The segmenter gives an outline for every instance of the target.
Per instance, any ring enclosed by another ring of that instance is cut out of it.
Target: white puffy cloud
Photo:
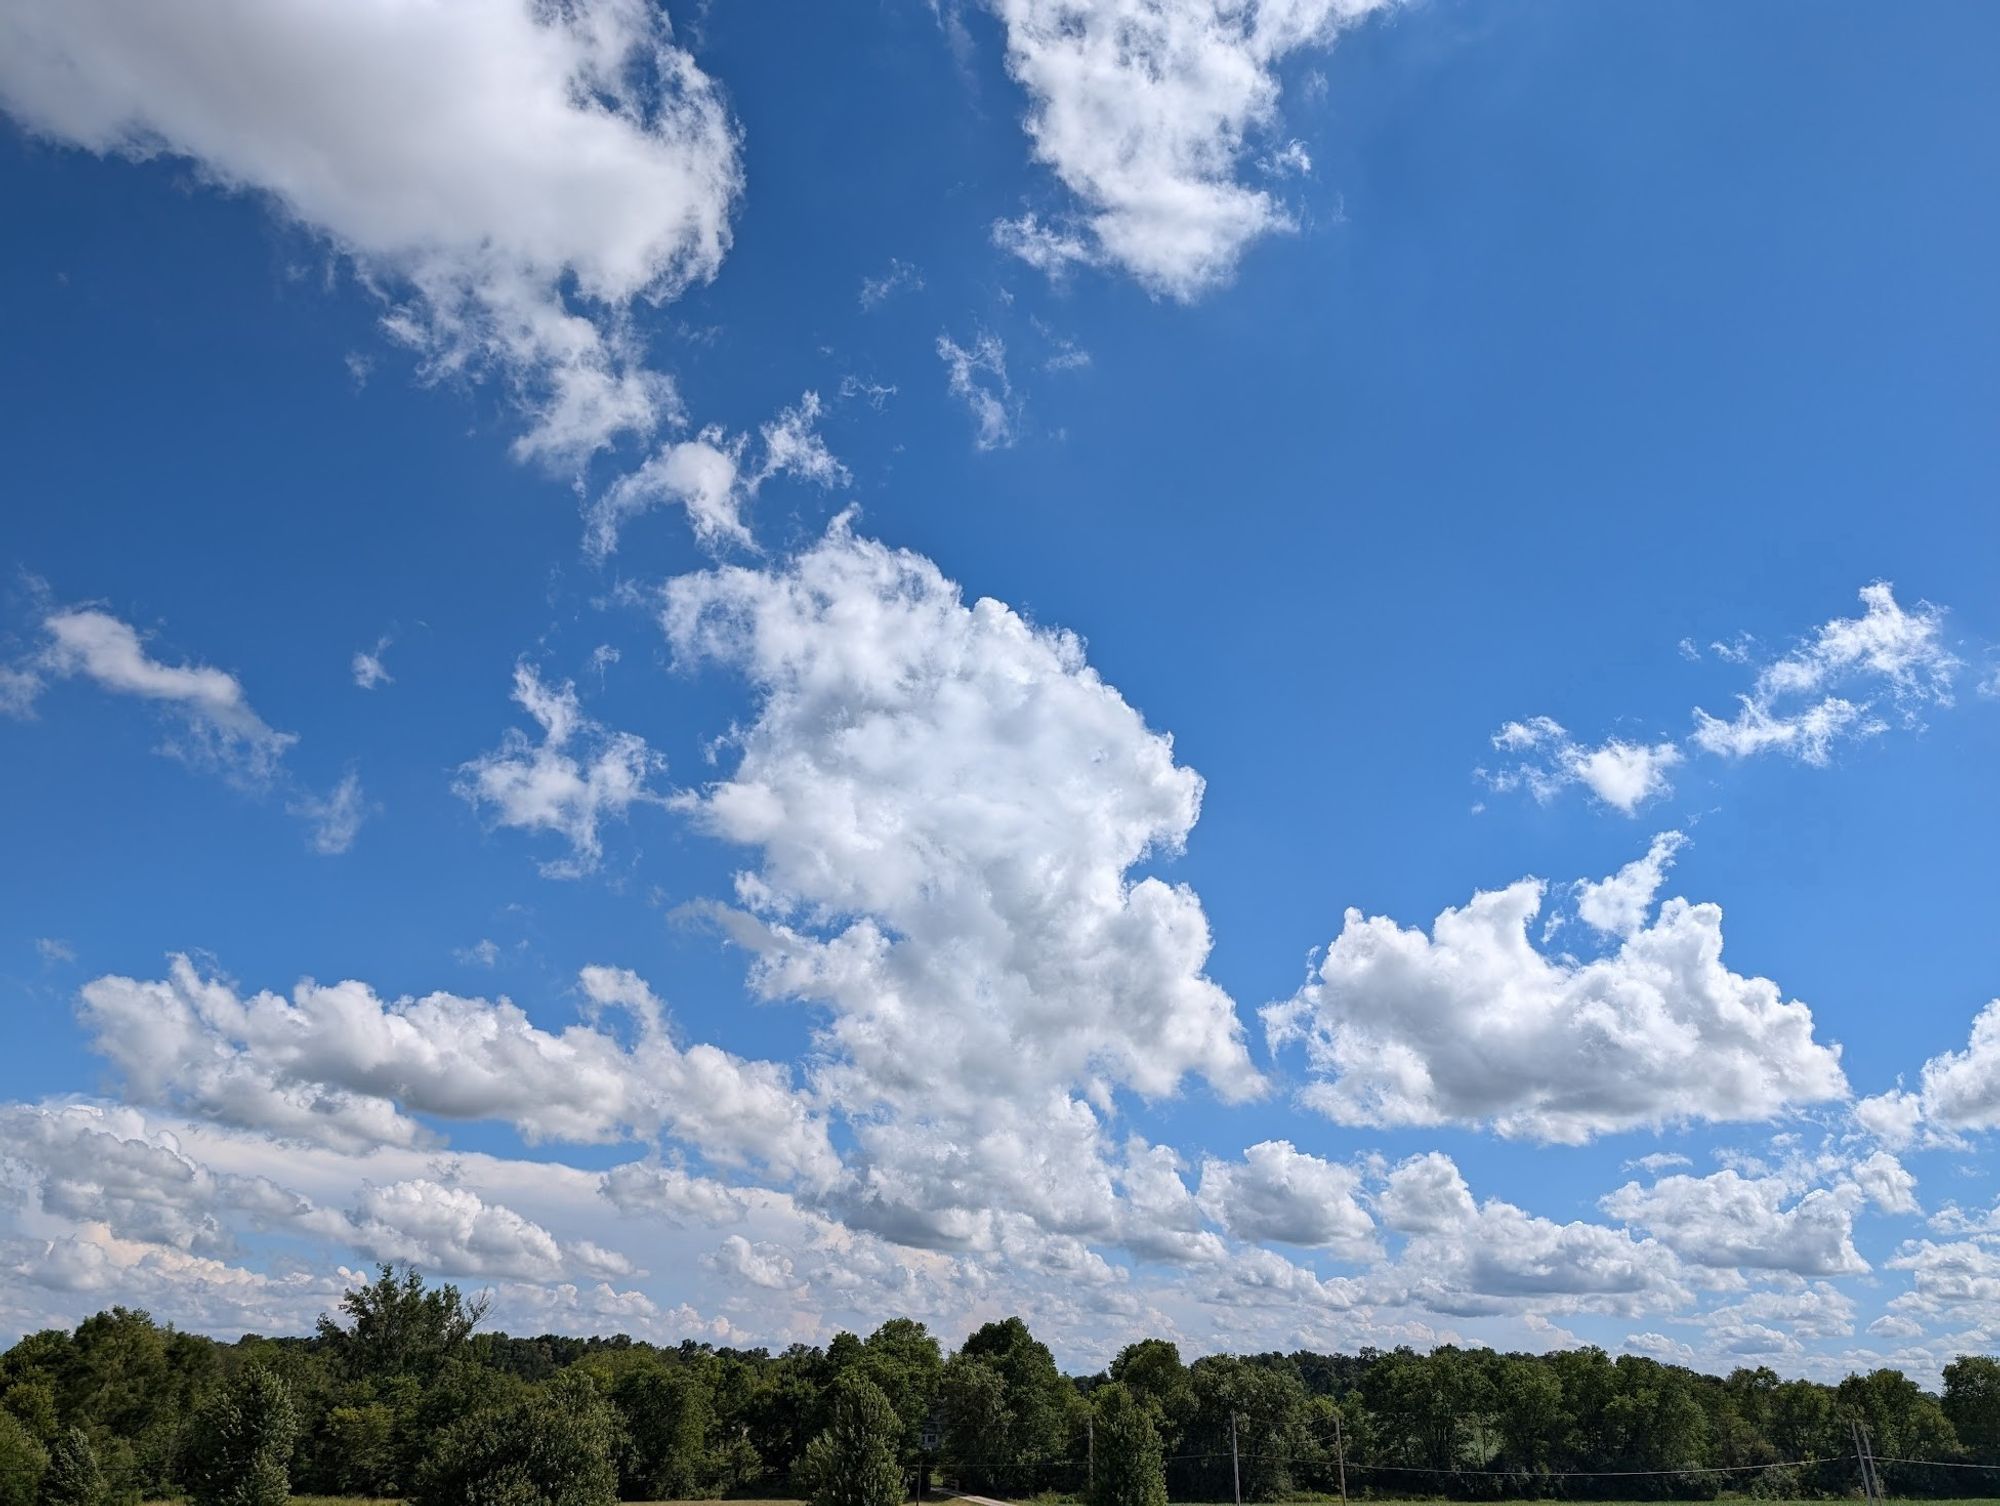
[[[1202,782],[1087,663],[1075,636],[1036,627],[990,598],[969,605],[927,559],[855,537],[841,522],[816,546],[772,571],[726,568],[678,579],[667,587],[663,625],[680,660],[714,659],[740,669],[758,697],[734,772],[680,802],[706,831],[755,850],[759,863],[737,880],[742,908],[723,917],[756,958],[752,981],[762,994],[812,999],[829,1007],[827,1079],[851,1105],[995,1099],[1022,1104],[1077,1082],[1163,1096],[1195,1072],[1230,1099],[1261,1090],[1230,998],[1202,972],[1211,940],[1199,900],[1187,887],[1129,873],[1142,858],[1177,853],[1198,816]]]
[[[1716,1269],[1748,1268],[1819,1277],[1860,1274],[1870,1269],[1852,1244],[1853,1198],[1819,1188],[1793,1201],[1792,1183],[1781,1177],[1747,1178],[1727,1169],[1705,1177],[1670,1175],[1647,1187],[1631,1181],[1601,1200],[1601,1206],[1614,1217],[1647,1230],[1686,1261]]]
[[[816,430],[824,408],[816,391],[805,391],[798,405],[783,410],[759,429],[760,457],[754,465],[746,464],[750,441],[747,433],[728,437],[720,426],[708,426],[692,439],[666,444],[634,471],[620,477],[586,511],[586,549],[600,559],[616,551],[622,528],[632,519],[660,504],[684,506],[698,539],[711,546],[723,543],[749,544],[751,535],[742,513],[772,478],[786,474],[825,487],[847,484],[850,475]]]
[[[1944,1053],[1924,1063],[1920,1079],[1923,1116],[1955,1130],[1984,1130],[2000,1127],[2000,998],[1988,1003],[1975,1018],[1965,1050]]]
[[[525,661],[515,668],[513,699],[543,728],[539,744],[516,728],[508,728],[499,748],[463,765],[453,788],[474,807],[489,810],[498,825],[530,831],[551,831],[568,841],[571,856],[542,863],[541,872],[550,877],[576,877],[594,870],[603,857],[599,826],[607,819],[623,819],[633,804],[660,803],[664,799],[647,785],[665,763],[637,734],[610,731],[583,714],[573,681],[549,687]]]
[[[1940,1244],[1923,1239],[1906,1242],[1897,1255],[1886,1262],[1888,1268],[1911,1272],[1910,1294],[1918,1310],[1930,1312],[1967,1307],[1984,1308],[2000,1315],[2000,1254],[1971,1242],[1957,1241]]]
[[[418,6],[375,0],[341,4],[275,4],[262,0],[186,0],[170,10],[95,0],[53,6],[10,0],[0,6],[0,105],[37,133],[96,153],[187,158],[216,186],[264,195],[289,219],[325,238],[392,302],[385,326],[437,375],[496,368],[515,388],[527,419],[517,451],[574,463],[623,432],[647,432],[676,407],[671,381],[645,367],[629,322],[634,306],[659,303],[717,272],[730,241],[729,216],[743,184],[736,135],[715,85],[673,40],[665,14],[647,0],[578,0],[556,7],[520,0]]]
[[[1441,913],[1428,935],[1352,909],[1309,981],[1291,1000],[1265,1007],[1263,1015],[1273,1049],[1301,1041],[1320,1079],[1302,1093],[1303,1101],[1344,1124],[1491,1124],[1504,1135],[1577,1144],[1612,1130],[1684,1120],[1762,1120],[1793,1106],[1845,1096],[1838,1048],[1818,1043],[1806,1005],[1784,1001],[1774,982],[1732,973],[1722,962],[1722,910],[1675,898],[1600,958],[1584,962],[1538,950],[1528,932],[1544,898],[1544,884],[1528,878]]]
[[[1883,1212],[1893,1214],[1918,1214],[1921,1210],[1915,1196],[1916,1179],[1894,1155],[1884,1150],[1878,1150],[1850,1166],[1849,1174],[1856,1185],[1873,1205]]]
[[[1923,601],[1907,612],[1896,602],[1891,584],[1878,581],[1861,589],[1864,615],[1821,624],[1796,650],[1761,667],[1735,718],[1724,721],[1696,708],[1693,741],[1704,750],[1737,758],[1778,750],[1809,764],[1824,765],[1839,738],[1872,735],[1888,728],[1875,700],[1855,701],[1827,692],[1858,686],[1870,694],[1884,689],[1907,725],[1917,725],[1924,705],[1951,706],[1955,677],[1963,665],[1943,643],[1943,610]]]
[[[1004,344],[996,335],[981,331],[967,348],[946,335],[938,336],[937,353],[946,366],[948,391],[965,405],[975,422],[974,447],[982,451],[1010,446],[1014,441],[1020,410],[1012,390],[1006,366]]]
[[[472,1190],[418,1178],[381,1186],[364,1186],[353,1211],[353,1242],[378,1261],[411,1263],[443,1275],[540,1281],[556,1280],[569,1272],[618,1279],[634,1274],[630,1261],[585,1240],[565,1246],[547,1229],[503,1205],[488,1203]]]
[[[1384,1299],[1418,1304],[1443,1314],[1472,1315],[1528,1310],[1559,1312],[1590,1310],[1627,1314],[1678,1306],[1690,1299],[1676,1256],[1659,1242],[1584,1221],[1559,1224],[1499,1199],[1476,1203],[1456,1165],[1444,1154],[1432,1152],[1410,1158],[1390,1171],[1376,1203],[1386,1229],[1409,1236],[1398,1261],[1370,1281]]]
[[[1385,0],[997,0],[993,6],[1006,27],[1008,70],[1028,95],[1027,128],[1035,154],[1083,205],[1079,224],[1045,224],[1033,215],[995,225],[996,241],[1037,267],[1052,271],[1071,263],[1108,264],[1124,269],[1150,290],[1187,301],[1229,277],[1247,245],[1263,235],[1292,227],[1291,215],[1267,190],[1246,186],[1237,175],[1247,147],[1277,123],[1281,60],[1303,48],[1329,45],[1340,29],[1387,5]]]
[[[152,657],[139,633],[127,622],[95,607],[67,607],[48,613],[41,624],[48,640],[27,664],[13,671],[23,686],[17,709],[27,710],[44,676],[84,677],[105,691],[157,702],[175,715],[176,729],[162,750],[195,764],[216,769],[252,787],[267,785],[297,736],[272,729],[252,708],[240,680],[227,672],[207,665],[167,663]]]
[[[1915,1140],[1922,1119],[1923,1102],[1920,1094],[1898,1088],[1858,1100],[1853,1109],[1854,1118],[1862,1128],[1892,1150],[1902,1150]]]
[[[782,1248],[770,1242],[753,1244],[741,1235],[730,1234],[709,1258],[711,1266],[727,1275],[741,1279],[756,1287],[774,1291],[792,1291],[805,1284],[794,1275],[793,1262]]]
[[[595,1005],[624,1007],[633,1016],[636,1038],[628,1047],[609,1030],[581,1025],[545,1032],[516,1005],[444,994],[385,1002],[363,983],[299,984],[289,999],[267,991],[246,997],[177,956],[163,981],[104,976],[83,986],[81,1012],[95,1048],[118,1068],[133,1101],[165,1105],[277,1135],[359,1150],[372,1145],[421,1146],[430,1138],[413,1115],[506,1121],[532,1139],[602,1143],[669,1133],[724,1164],[760,1161],[780,1174],[823,1183],[838,1172],[822,1123],[777,1064],[747,1061],[704,1044],[681,1049],[670,1039],[659,1003],[631,973],[586,968],[582,986]]]
[[[1630,816],[1645,802],[1671,791],[1670,771],[1682,762],[1682,753],[1674,743],[1641,744],[1613,738],[1594,748],[1576,741],[1560,723],[1545,715],[1505,724],[1490,738],[1495,749],[1520,760],[1497,770],[1479,772],[1490,788],[1502,792],[1526,788],[1538,802],[1548,803],[1569,786],[1581,784],[1606,805]]]
[[[1352,1169],[1299,1151],[1288,1141],[1274,1139],[1248,1147],[1239,1163],[1210,1159],[1203,1164],[1199,1198],[1234,1237],[1248,1241],[1266,1241],[1328,1249],[1347,1258],[1361,1258],[1375,1251],[1374,1222],[1355,1199],[1361,1180]]]
[[[316,1214],[310,1203],[265,1178],[219,1173],[183,1153],[171,1135],[153,1132],[136,1111],[85,1104],[44,1106],[14,1104],[0,1107],[0,1130],[7,1146],[0,1154],[0,1187],[8,1181],[32,1188],[41,1211],[82,1224],[101,1224],[115,1237],[210,1255],[230,1252],[236,1242],[224,1226],[225,1215],[240,1214],[264,1226],[311,1222]]]
[[[1687,841],[1680,832],[1665,832],[1655,837],[1647,853],[1620,868],[1617,874],[1598,881],[1580,880],[1574,887],[1577,916],[1596,931],[1621,937],[1632,935],[1643,929],[1672,860]]]

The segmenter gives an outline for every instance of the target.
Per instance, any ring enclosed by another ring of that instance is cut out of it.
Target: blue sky
[[[1986,1152],[2000,1109],[1993,949],[2000,618],[1994,599],[1999,212],[1979,173],[2000,122],[1982,67],[2000,23],[1986,8],[1535,6],[1100,0],[1070,16],[1055,0],[696,9],[594,0],[554,23],[506,0],[457,12],[194,4],[159,36],[111,0],[0,20],[0,167],[15,232],[0,242],[6,453],[0,715],[0,978],[7,989],[0,1326],[17,1332],[123,1300],[220,1332],[300,1326],[374,1258],[495,1285],[506,1324],[781,1343],[910,1311],[947,1336],[1017,1309],[1075,1366],[1157,1331],[1196,1349],[1468,1340],[1538,1348],[1567,1341],[1816,1374],[1885,1358],[1924,1373],[2000,1328],[2000,1226]]]

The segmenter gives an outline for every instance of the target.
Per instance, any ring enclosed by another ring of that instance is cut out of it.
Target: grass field
[[[293,1496],[293,1506],[400,1506],[399,1502],[374,1498]],[[770,1500],[735,1500],[720,1502],[686,1502],[624,1503],[624,1506],[803,1506],[802,1502],[791,1499]],[[1995,1497],[1924,1500],[1921,1506],[1992,1506]],[[1384,1506],[1395,1506],[1396,1502],[1442,1502],[1442,1497],[1367,1497],[1366,1501]],[[1830,1506],[1823,1498],[1817,1501],[1756,1500],[1755,1506]],[[1634,1506],[1633,1502],[1597,1502],[1564,1500],[1559,1506]],[[1721,1503],[1739,1502],[1747,1506],[1754,1498],[1722,1496],[1713,1499]],[[940,1506],[956,1498],[934,1494],[930,1499],[934,1506]],[[1176,1503],[1171,1506],[1231,1506],[1231,1503]],[[144,1506],[177,1506],[169,1502],[148,1502]],[[1503,1502],[1482,1502],[1479,1506],[1508,1506]],[[1555,1506],[1551,1503],[1537,1501],[1522,1506]]]

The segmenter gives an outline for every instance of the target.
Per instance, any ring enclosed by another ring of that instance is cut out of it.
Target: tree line
[[[1857,1487],[1853,1424],[1864,1424],[1891,1495],[1968,1496],[2000,1483],[2000,1359],[1964,1355],[1946,1368],[1937,1393],[1888,1368],[1827,1385],[1744,1367],[1725,1377],[1588,1347],[1536,1355],[1467,1348],[1206,1356],[1189,1363],[1165,1340],[1135,1342],[1097,1375],[1067,1376],[1019,1318],[985,1324],[949,1355],[921,1322],[892,1318],[869,1334],[780,1351],[479,1332],[484,1300],[387,1266],[306,1337],[211,1341],[123,1308],[24,1338],[0,1357],[0,1506],[129,1506],[143,1498],[183,1497],[203,1506],[264,1506],[298,1493],[406,1497],[420,1506],[604,1506],[613,1501],[804,1495],[823,1506],[895,1506],[922,1477],[991,1496],[1074,1495],[1099,1506],[1161,1506],[1168,1500],[1273,1502],[1312,1495],[1684,1499],[1850,1495]]]

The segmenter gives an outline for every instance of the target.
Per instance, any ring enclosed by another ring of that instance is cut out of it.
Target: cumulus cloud
[[[681,1049],[669,1036],[660,1002],[630,972],[586,968],[582,989],[595,1006],[626,1011],[635,1023],[635,1039],[628,1045],[609,1029],[578,1024],[553,1033],[536,1026],[518,1005],[439,993],[388,1001],[360,982],[300,983],[289,999],[269,991],[244,997],[223,980],[203,976],[186,957],[174,957],[165,980],[100,976],[81,990],[81,1015],[95,1048],[119,1070],[130,1098],[277,1135],[360,1151],[376,1145],[422,1147],[432,1138],[415,1116],[506,1121],[531,1139],[599,1143],[670,1134],[724,1164],[762,1163],[783,1175],[825,1182],[838,1172],[822,1123],[777,1064],[743,1060],[706,1044]]]
[[[1239,1163],[1210,1159],[1204,1163],[1199,1197],[1231,1234],[1240,1239],[1324,1248],[1351,1259],[1374,1253],[1374,1222],[1355,1198],[1361,1179],[1352,1169],[1299,1151],[1288,1141],[1276,1140],[1250,1146]]]
[[[1439,1313],[1467,1316],[1534,1309],[1557,1312],[1591,1310],[1628,1314],[1678,1306],[1691,1299],[1676,1256],[1662,1244],[1600,1225],[1578,1222],[1559,1224],[1499,1199],[1476,1202],[1452,1159],[1432,1151],[1409,1159],[1390,1171],[1376,1202],[1385,1228],[1409,1237],[1397,1264],[1374,1279],[1385,1298],[1421,1304]]]
[[[1036,627],[990,598],[968,605],[929,560],[854,536],[844,522],[781,569],[727,568],[681,578],[668,585],[662,623],[680,661],[716,660],[740,670],[756,689],[756,714],[738,735],[742,754],[733,772],[679,803],[706,831],[757,851],[758,865],[740,875],[731,932],[757,955],[753,981],[762,994],[812,999],[830,1007],[831,1078],[857,1101],[928,1102],[963,1091],[1033,1102],[1050,1089],[1093,1080],[1163,1097],[1196,1072],[1231,1099],[1260,1091],[1230,998],[1202,972],[1211,941],[1199,900],[1188,887],[1129,873],[1142,858],[1177,854],[1198,816],[1202,782],[1088,664],[1074,635]]]
[[[1838,1049],[1815,1041],[1811,1012],[1767,980],[1733,973],[1723,964],[1721,908],[1671,898],[1604,956],[1586,963],[1536,949],[1528,931],[1545,898],[1541,880],[1525,879],[1440,914],[1429,935],[1353,909],[1308,982],[1294,997],[1262,1011],[1273,1050],[1298,1041],[1319,1078],[1301,1098],[1342,1124],[1491,1124],[1505,1135],[1576,1144],[1610,1131],[1687,1119],[1763,1119],[1793,1106],[1845,1096]]]
[[[474,1191],[420,1178],[363,1188],[353,1211],[353,1242],[378,1261],[410,1263],[444,1275],[551,1282],[571,1273],[620,1279],[634,1274],[630,1260],[585,1240],[565,1245],[549,1230],[504,1205],[488,1203]]]
[[[162,750],[195,765],[215,769],[250,787],[267,785],[297,736],[272,729],[252,708],[240,680],[227,672],[204,664],[169,664],[150,655],[140,634],[127,622],[94,607],[71,607],[49,613],[41,622],[47,641],[28,663],[14,670],[24,686],[39,691],[43,677],[83,677],[107,692],[156,702],[172,714],[176,726]],[[17,710],[31,707],[33,696],[24,687]]]
[[[265,1179],[219,1173],[183,1153],[171,1136],[152,1132],[134,1110],[83,1104],[49,1106],[13,1104],[0,1107],[0,1129],[7,1147],[0,1155],[0,1177],[31,1190],[43,1212],[82,1223],[102,1223],[116,1238],[167,1245],[177,1250],[213,1255],[231,1252],[236,1242],[222,1221],[230,1212],[247,1216],[263,1227],[311,1223],[316,1215],[311,1203]]]
[[[1853,1115],[1859,1126],[1893,1151],[1904,1149],[1916,1140],[1923,1113],[1923,1101],[1920,1094],[1897,1088],[1881,1094],[1859,1099],[1854,1106]]]
[[[1036,159],[1049,167],[1082,207],[1080,219],[1048,224],[1031,214],[995,224],[996,242],[1041,269],[1054,271],[1071,264],[1111,265],[1126,271],[1151,291],[1187,301],[1229,278],[1246,246],[1265,234],[1293,227],[1293,217],[1268,191],[1243,184],[1238,174],[1248,147],[1277,124],[1280,62],[1300,49],[1328,46],[1339,30],[1386,6],[1385,0],[995,0],[1006,33],[1008,70],[1029,97],[1026,125]],[[1290,166],[1304,156],[1275,141],[1268,161]]]
[[[1561,724],[1545,715],[1505,724],[1491,738],[1494,748],[1519,760],[1496,770],[1479,771],[1489,787],[1501,793],[1526,788],[1540,804],[1552,801],[1566,788],[1580,783],[1600,801],[1626,815],[1633,815],[1642,804],[1671,791],[1670,771],[1683,761],[1679,748],[1671,742],[1645,744],[1613,739],[1594,747],[1576,742]]]
[[[1988,1130],[2000,1126],[2000,998],[1988,1003],[1975,1018],[1965,1050],[1944,1053],[1925,1062],[1919,1078],[1923,1116],[1948,1128],[1960,1130]],[[1888,1118],[1887,1110],[1878,1110],[1878,1118]]]
[[[570,856],[540,864],[545,876],[569,878],[592,872],[602,859],[601,824],[608,819],[623,819],[634,804],[661,803],[663,797],[648,787],[651,779],[665,763],[637,734],[610,731],[583,714],[573,681],[547,686],[530,664],[516,665],[513,698],[543,729],[539,744],[515,727],[508,729],[499,748],[461,766],[453,790],[502,827],[557,833],[569,844]]]
[[[1633,935],[1644,927],[1672,861],[1687,841],[1681,832],[1667,832],[1656,835],[1647,853],[1620,868],[1617,874],[1598,881],[1582,880],[1573,887],[1578,917],[1598,932],[1621,937]]]
[[[948,391],[965,405],[975,422],[975,448],[984,451],[1010,446],[1014,442],[1019,413],[1006,368],[1004,343],[996,336],[982,330],[969,347],[961,346],[948,335],[939,335],[936,351],[946,367]]]
[[[1827,764],[1833,744],[1841,738],[1873,735],[1890,727],[1884,713],[1891,710],[1904,725],[1918,726],[1925,706],[1951,706],[1956,675],[1963,666],[1943,642],[1943,610],[1924,601],[1907,611],[1896,602],[1891,584],[1878,581],[1860,590],[1865,611],[1859,618],[1836,619],[1819,626],[1797,649],[1763,666],[1733,719],[1723,720],[1696,708],[1693,742],[1706,751],[1736,758],[1779,751],[1811,765]],[[1869,698],[1858,702],[1829,691],[1857,689]]]
[[[1853,1164],[1849,1175],[1871,1204],[1884,1213],[1914,1215],[1921,1211],[1915,1195],[1916,1179],[1895,1156],[1886,1151],[1878,1150]]]
[[[1606,1213],[1648,1231],[1685,1261],[1716,1269],[1752,1268],[1815,1277],[1861,1274],[1870,1269],[1852,1244],[1853,1200],[1828,1189],[1816,1189],[1793,1201],[1792,1185],[1782,1177],[1747,1178],[1730,1169],[1704,1177],[1668,1175],[1646,1188],[1632,1181],[1600,1200]]]
[[[797,406],[787,408],[761,426],[757,463],[748,464],[749,435],[727,436],[719,425],[705,428],[694,438],[664,445],[638,469],[619,478],[586,511],[586,549],[598,559],[615,552],[623,528],[630,520],[659,505],[682,505],[699,540],[708,545],[751,543],[751,532],[743,520],[744,511],[771,479],[785,474],[824,487],[844,485],[851,479],[845,466],[830,452],[816,427],[824,409],[817,392],[806,391]]]
[[[729,216],[743,184],[736,135],[716,86],[674,41],[664,12],[641,0],[575,0],[559,7],[512,0],[480,5],[271,5],[258,0],[191,0],[168,11],[104,0],[0,7],[0,104],[34,132],[100,154],[183,157],[219,188],[263,195],[288,219],[325,238],[391,304],[384,326],[437,376],[497,371],[515,390],[527,421],[516,452],[574,464],[623,433],[648,432],[677,406],[671,381],[645,367],[630,316],[716,274],[730,242]]]
[[[755,715],[732,735],[741,757],[726,776],[678,801],[700,828],[757,854],[736,880],[736,905],[711,912],[752,957],[755,990],[824,1007],[816,1084],[851,1117],[856,1141],[841,1217],[894,1239],[935,1249],[1029,1248],[1020,1219],[1031,1220],[1038,1259],[1060,1239],[1097,1238],[1194,1256],[1210,1245],[1176,1215],[1160,1229],[1120,1208],[1114,1153],[1103,1126],[1119,1088],[1162,1099],[1194,1073],[1230,1100],[1262,1091],[1231,1000],[1203,971],[1211,940],[1199,899],[1185,886],[1130,872],[1143,859],[1177,854],[1198,816],[1202,782],[1091,667],[1073,635],[1033,626],[998,601],[967,602],[927,559],[855,537],[845,521],[782,568],[723,568],[670,582],[662,621],[678,662],[718,661],[742,672],[755,689]]]

